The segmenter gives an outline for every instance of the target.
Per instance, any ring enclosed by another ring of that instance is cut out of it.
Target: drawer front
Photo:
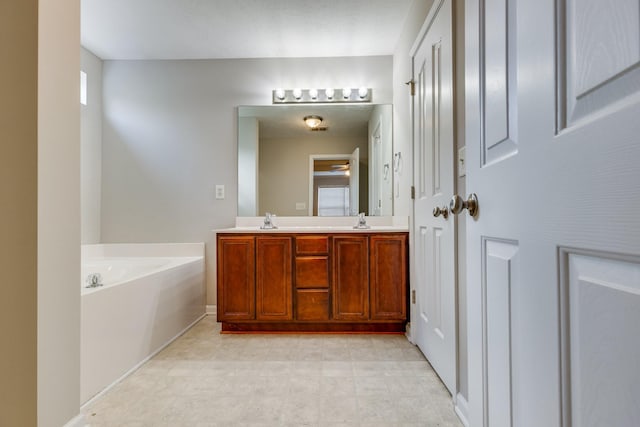
[[[296,319],[303,321],[325,321],[329,320],[329,295],[328,290],[305,290],[297,290],[297,300]]]
[[[329,236],[296,236],[296,254],[328,254],[329,248]]]
[[[314,257],[296,257],[295,266],[296,266],[295,275],[295,280],[296,288],[328,288],[329,284],[329,263],[328,256],[316,256]]]

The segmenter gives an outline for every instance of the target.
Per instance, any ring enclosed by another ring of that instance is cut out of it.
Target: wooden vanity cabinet
[[[248,320],[255,319],[255,236],[229,236],[219,237],[217,243],[217,296],[218,310],[217,317],[219,321]]]
[[[408,267],[407,260],[407,236],[403,234],[388,234],[386,235],[373,235],[369,237],[370,281],[370,317],[374,320],[401,320],[406,319],[407,301],[407,286],[398,286],[399,283],[406,284]]]
[[[222,332],[278,331],[349,332],[403,332],[407,318],[407,233],[346,233],[340,234],[262,233],[241,234],[222,233],[217,235],[218,320],[222,322]]]
[[[334,236],[333,241],[333,266],[332,270],[333,286],[333,318],[339,320],[353,320],[360,321],[369,319],[369,277],[368,236],[353,235],[351,236]]]
[[[256,244],[256,320],[293,320],[292,264],[291,258],[292,248],[292,237],[267,237],[257,236]]]
[[[295,270],[296,304],[296,321],[326,321],[330,320],[329,309],[329,285],[330,263],[329,258],[329,235],[302,235],[295,238],[296,243]]]

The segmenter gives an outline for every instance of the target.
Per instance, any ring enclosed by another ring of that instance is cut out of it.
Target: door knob
[[[441,206],[443,207],[435,207],[433,210],[433,216],[436,217],[442,215],[444,219],[447,219],[449,214],[449,211],[447,207],[445,206]]]
[[[461,213],[464,209],[468,210],[470,216],[475,217],[478,212],[478,199],[475,193],[471,193],[466,200],[458,195],[454,195],[450,201],[449,208],[453,214],[457,214]]]

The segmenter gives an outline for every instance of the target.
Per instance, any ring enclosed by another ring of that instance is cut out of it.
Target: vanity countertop
[[[371,228],[353,228],[357,221],[357,217],[279,217],[275,216],[272,223],[278,228],[268,229],[260,229],[264,222],[264,217],[237,217],[235,227],[217,229],[213,232],[220,233],[381,233],[408,232],[408,217],[392,216],[394,217],[366,217],[366,223]]]

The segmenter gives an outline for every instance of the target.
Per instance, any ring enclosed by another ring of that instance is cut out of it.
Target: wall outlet
[[[306,210],[306,203],[304,202],[296,202],[296,210]]]
[[[216,185],[215,188],[215,196],[217,200],[220,200],[225,198],[225,186],[223,185]]]

